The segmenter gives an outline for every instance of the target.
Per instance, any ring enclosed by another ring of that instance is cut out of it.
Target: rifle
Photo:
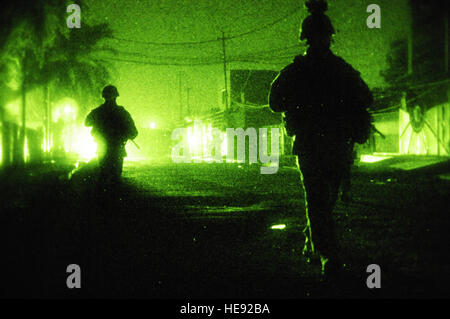
[[[131,140],[133,144],[137,147],[138,150],[140,150],[140,148],[138,144],[133,140]]]

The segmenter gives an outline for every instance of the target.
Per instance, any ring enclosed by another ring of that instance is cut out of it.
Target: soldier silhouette
[[[371,119],[367,109],[373,102],[372,94],[358,72],[341,58],[334,55],[330,49],[334,29],[330,20],[324,13],[328,7],[324,0],[309,1],[305,4],[311,14],[302,22],[300,41],[306,40],[308,47],[306,54],[295,56],[293,63],[284,68],[273,82],[270,90],[269,105],[274,112],[284,112],[287,131],[291,135],[295,135],[293,152],[297,155],[301,178],[305,193],[306,218],[304,254],[318,253],[322,266],[322,274],[327,277],[337,275],[342,269],[332,211],[338,196],[342,175],[347,166],[354,142],[364,143],[369,136]]]
[[[102,92],[105,103],[91,111],[86,118],[85,125],[93,127],[91,132],[98,145],[98,158],[100,170],[99,179],[100,184],[107,185],[118,182],[122,174],[123,160],[127,155],[125,148],[126,142],[130,139],[136,138],[138,132],[131,116],[125,108],[117,105],[116,99],[119,95],[117,88],[111,85],[107,85]]]
[[[351,138],[348,142],[348,154],[346,161],[346,165],[341,177],[341,201],[344,202],[350,202],[351,200],[351,173],[352,167],[354,164],[357,154],[356,150],[354,150],[354,142]]]

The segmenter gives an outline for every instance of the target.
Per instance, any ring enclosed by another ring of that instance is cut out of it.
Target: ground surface
[[[275,175],[261,175],[258,166],[239,166],[235,164],[159,164],[142,162],[126,163],[123,184],[117,189],[105,193],[99,191],[84,169],[68,181],[69,166],[52,164],[2,172],[0,183],[0,212],[3,238],[1,297],[83,297],[204,298],[419,298],[449,297],[450,271],[450,232],[448,163],[422,163],[425,168],[415,168],[420,161],[415,158],[395,158],[384,162],[359,165],[353,172],[353,201],[347,204],[338,201],[335,211],[342,257],[347,266],[344,278],[328,283],[319,282],[319,267],[313,262],[308,263],[301,254],[304,238],[301,231],[305,224],[303,195],[297,169],[283,166]],[[79,264],[82,272],[82,289],[69,290],[66,286],[66,267],[70,264]],[[370,264],[379,264],[382,272],[382,289],[369,290],[366,285],[366,267]],[[286,224],[285,230],[274,230],[269,227],[276,224]]]

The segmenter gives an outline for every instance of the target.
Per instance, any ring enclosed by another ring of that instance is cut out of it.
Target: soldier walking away
[[[346,165],[341,177],[341,202],[351,202],[351,173],[355,160],[357,156],[357,153],[354,147],[355,142],[351,139],[349,139],[346,146],[347,148],[347,152]]]
[[[347,164],[346,168],[343,173],[341,183],[341,202],[352,202],[351,188],[352,190],[351,175],[352,168],[355,164],[355,161],[358,161],[357,151],[355,149],[355,141],[352,139],[348,139],[348,151]],[[371,147],[371,151],[375,152],[374,145],[375,147],[375,139],[374,134],[377,133],[383,139],[387,138],[372,124],[371,125],[370,134],[367,142]]]
[[[295,135],[294,152],[298,157],[301,178],[305,193],[306,220],[304,253],[319,253],[322,265],[322,274],[327,278],[332,278],[338,275],[342,269],[338,247],[336,231],[332,213],[338,194],[343,172],[348,166],[350,147],[354,142],[362,144],[367,140],[370,132],[371,117],[367,110],[373,102],[372,94],[358,72],[341,58],[333,54],[330,48],[332,37],[335,32],[329,17],[324,14],[328,7],[324,0],[307,0],[306,5],[310,14],[302,23],[300,40],[305,40],[308,47],[306,54],[296,56],[293,62],[282,70],[272,84],[269,97],[269,105],[274,112],[285,112],[286,128],[291,135]]]
[[[122,172],[124,158],[127,154],[125,148],[126,143],[129,139],[134,140],[138,134],[134,121],[129,113],[124,107],[117,105],[116,99],[119,95],[117,88],[109,84],[103,89],[102,93],[105,103],[91,111],[86,118],[85,125],[93,127],[91,133],[98,145],[97,152],[100,171],[99,176],[99,185],[108,187],[119,182]]]

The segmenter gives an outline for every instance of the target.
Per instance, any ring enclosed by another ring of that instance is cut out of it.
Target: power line
[[[171,56],[162,55],[156,56],[152,56],[137,52],[131,52],[115,50],[114,53],[142,58],[144,60],[137,60],[125,58],[121,58],[106,56],[103,58],[113,61],[125,62],[141,64],[167,66],[187,66],[208,65],[223,64],[223,57],[207,57],[203,56],[195,57]],[[237,62],[244,63],[275,64],[279,65],[291,61],[299,53],[298,51],[292,52],[286,51],[298,46],[290,46],[268,50],[256,51],[254,55],[248,52],[248,54],[232,55],[228,55],[226,59],[227,63]],[[267,55],[268,54],[277,52],[278,54]]]
[[[152,45],[170,46],[187,45],[195,45],[209,43],[221,41],[221,38],[212,39],[208,40],[201,41],[173,42],[155,42],[147,41],[133,40],[111,36],[110,38],[117,40],[133,43],[139,44]]]
[[[133,43],[149,45],[172,46],[196,45],[205,44],[223,41],[222,37],[200,41],[173,42],[160,42],[144,41],[128,39],[112,36],[108,37],[116,40],[123,41]],[[262,26],[248,31],[226,37],[225,36],[224,40],[229,40],[238,38],[267,29],[290,17],[297,13],[301,9],[299,8],[280,18]]]
[[[147,65],[162,66],[196,66],[220,64],[224,63],[221,60],[216,62],[210,62],[206,61],[204,62],[184,63],[174,62],[146,61],[142,61],[125,59],[109,57],[106,57],[102,59],[95,59],[95,61],[114,61],[131,63]]]
[[[259,28],[255,28],[255,29],[232,36],[228,36],[227,40],[241,37],[254,33],[261,31],[270,27],[292,16],[297,13],[300,9],[300,6],[298,9],[281,18],[276,20],[271,23],[265,25]]]
[[[257,51],[253,52],[246,52],[242,54],[234,55],[228,55],[227,61],[229,62],[238,59],[246,59],[259,58],[264,59],[289,58],[299,53],[297,52],[285,52],[288,50],[299,47],[297,45],[291,45],[293,46],[288,46],[274,49]],[[190,57],[178,56],[156,55],[152,56],[144,53],[131,51],[123,51],[114,49],[114,54],[118,54],[130,56],[134,56],[144,58],[158,60],[179,60],[188,62],[192,62],[205,61],[205,57]],[[279,53],[278,55],[270,55],[268,54]],[[214,61],[217,59],[221,59],[218,57]]]
[[[219,65],[223,64],[223,59],[211,60],[207,61],[199,59],[199,61],[193,62],[154,61],[149,61],[126,59],[110,57],[106,57],[104,58],[95,59],[94,61],[102,61],[100,62],[109,61],[113,61],[137,64],[159,66],[198,66]],[[278,60],[259,59],[261,60],[255,59],[254,60],[248,59],[238,59],[228,60],[227,63],[233,62],[238,63],[250,63],[259,64],[278,65],[287,62],[288,56],[286,59],[277,61]]]
[[[104,57],[97,60],[103,60],[132,63],[139,64],[161,66],[190,66],[213,65],[218,65],[223,63],[223,58],[209,59],[200,58],[196,59],[192,59],[189,61],[172,59],[159,61],[155,60],[139,60],[122,58],[110,57]],[[284,56],[262,57],[235,57],[227,59],[227,63],[237,62],[246,63],[274,64],[286,63],[293,58],[293,55],[286,55]]]
[[[225,38],[225,34],[226,33],[222,32],[222,41],[223,61],[224,78],[225,94],[225,108],[228,109],[229,107],[228,87],[227,74],[227,66],[226,51]]]
[[[288,46],[280,48],[276,48],[267,50],[256,51],[250,52],[246,52],[232,57],[247,57],[262,56],[273,53],[279,53],[288,54],[288,52],[283,52],[292,49],[297,49],[297,51],[300,47],[299,43],[294,45]],[[297,52],[293,53],[294,54],[298,54],[298,52]]]
[[[118,54],[128,56],[132,56],[142,58],[158,60],[174,60],[191,61],[195,62],[199,61],[203,61],[206,59],[203,57],[189,57],[179,56],[159,55],[148,55],[144,53],[127,51],[115,50],[115,53]]]
[[[256,60],[236,60],[231,62],[236,63],[244,63],[259,64],[277,66],[284,65],[288,62],[286,61],[274,61]]]

